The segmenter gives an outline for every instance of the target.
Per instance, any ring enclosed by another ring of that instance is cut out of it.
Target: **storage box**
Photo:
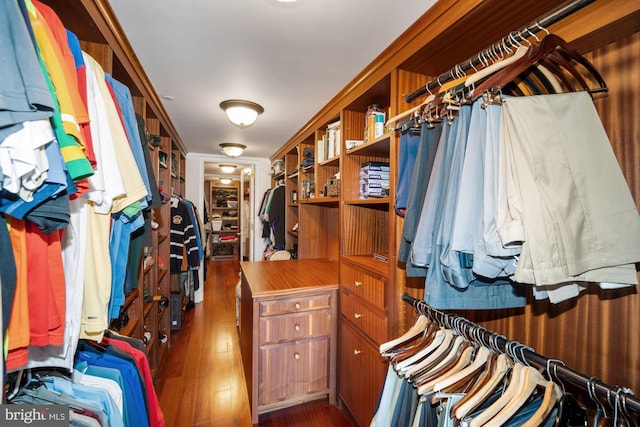
[[[222,226],[222,220],[212,220],[212,230],[215,231],[220,231]]]
[[[335,178],[329,178],[327,181],[327,196],[330,197],[334,197],[339,196],[340,188],[340,180]]]
[[[271,165],[271,177],[276,176],[284,172],[284,161],[281,159],[277,160],[275,160]]]

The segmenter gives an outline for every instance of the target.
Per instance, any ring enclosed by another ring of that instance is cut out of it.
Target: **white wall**
[[[271,185],[270,168],[270,161],[266,158],[241,158],[233,159],[233,163],[242,166],[252,165],[254,169],[254,190],[251,196],[251,205],[252,211],[250,229],[253,230],[253,251],[250,255],[250,260],[260,260],[264,249],[264,243],[261,237],[262,232],[261,225],[256,216],[264,193]],[[185,197],[201,209],[204,203],[204,169],[205,163],[229,163],[231,158],[221,155],[211,155],[199,153],[188,153],[186,157],[186,171],[185,178],[186,182]],[[201,286],[195,294],[195,302],[202,302],[204,294],[203,268],[199,268],[199,273]]]

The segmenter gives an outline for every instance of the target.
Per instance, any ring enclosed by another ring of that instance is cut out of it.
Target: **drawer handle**
[[[361,354],[361,351],[356,349],[357,350],[353,350],[355,351],[353,352],[355,356],[357,356]]]
[[[295,330],[296,331],[300,331],[301,328],[300,325],[297,324],[294,326]]]
[[[296,303],[295,306],[296,311],[299,311],[301,307],[302,306],[298,303]]]
[[[355,319],[359,319],[362,318],[362,314],[356,313],[355,312],[354,317]]]
[[[364,284],[363,283],[359,281],[355,281],[355,287],[360,287]]]
[[[301,357],[299,353],[297,352],[295,353],[294,354],[294,359],[299,360],[300,360]]]

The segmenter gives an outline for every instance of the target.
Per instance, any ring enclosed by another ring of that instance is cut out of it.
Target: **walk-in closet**
[[[317,0],[217,0],[208,4],[126,4],[119,0],[10,0],[0,3],[0,272],[3,351],[0,425],[173,426],[338,426],[342,427],[545,426],[639,426],[640,413],[640,0],[438,0],[405,17],[409,26],[383,18],[370,23],[371,30],[397,26],[396,36],[326,98],[307,95],[339,62],[326,56],[322,67],[304,72],[294,66],[305,38],[318,28],[308,24],[310,10],[321,24]],[[292,90],[276,89],[270,100],[233,99],[229,88],[247,97],[264,81],[240,81],[240,71],[214,90],[194,82],[215,69],[190,69],[191,50],[198,50],[203,64],[278,64],[278,83],[290,82]],[[212,28],[236,20],[238,33],[200,45]],[[290,29],[299,35],[272,46],[267,21],[277,20],[279,30]],[[338,60],[349,62],[359,26],[340,25],[348,53]],[[192,37],[195,44],[161,42],[141,53],[140,46],[159,36]],[[404,2],[352,0],[398,13]],[[196,137],[203,111],[212,116],[205,144]],[[232,60],[238,40],[263,48]],[[352,12],[353,5],[326,0],[336,14]],[[311,104],[313,112],[294,127],[289,119]],[[275,118],[281,133],[264,152]],[[249,107],[252,117],[234,117],[233,108]],[[171,57],[171,68],[158,60],[159,52]],[[274,95],[291,100],[284,110]],[[194,84],[182,93],[178,82]],[[294,85],[305,79],[309,92]]]

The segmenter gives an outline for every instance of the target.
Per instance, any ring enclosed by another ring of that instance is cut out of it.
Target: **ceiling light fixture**
[[[229,174],[234,172],[237,166],[238,165],[230,164],[219,164],[219,166],[223,173],[225,173]]]
[[[232,180],[231,178],[219,178],[220,183],[224,184],[225,185],[231,184]]]
[[[221,143],[223,144],[219,144],[224,154],[230,157],[237,157],[241,155],[246,147],[245,145],[236,143]]]
[[[303,0],[267,0],[267,3],[268,2],[274,6],[280,8],[294,8],[301,5],[305,1]]]
[[[229,120],[235,125],[244,128],[252,125],[256,120],[258,116],[264,112],[264,108],[258,104],[250,101],[233,99],[234,100],[226,100],[220,103],[220,107],[226,114]]]

